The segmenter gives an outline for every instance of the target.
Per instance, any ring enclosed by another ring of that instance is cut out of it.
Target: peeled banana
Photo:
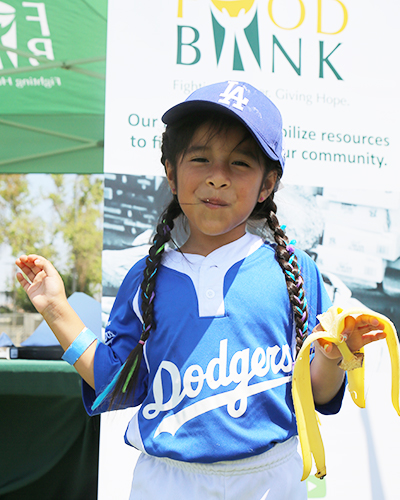
[[[332,306],[328,311],[317,318],[324,330],[314,333],[307,337],[297,357],[294,368],[292,382],[292,393],[297,422],[299,436],[303,459],[303,481],[307,478],[311,471],[313,455],[317,470],[316,477],[322,478],[326,475],[325,454],[316,414],[311,385],[310,366],[310,350],[311,344],[319,339],[323,339],[336,345],[342,354],[342,368],[348,371],[348,389],[355,404],[361,408],[365,408],[364,383],[364,374],[365,366],[363,362],[364,353],[362,348],[359,353],[352,353],[348,347],[342,334],[345,324],[346,317],[351,316],[368,315],[376,318],[383,324],[390,356],[392,373],[392,403],[399,416],[400,414],[399,399],[400,366],[399,359],[399,343],[396,331],[391,321],[384,316],[368,309],[343,309]]]

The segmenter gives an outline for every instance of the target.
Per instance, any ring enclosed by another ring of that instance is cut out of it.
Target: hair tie
[[[126,394],[127,387],[132,376],[134,372],[138,362],[138,357],[137,355],[130,370],[128,374],[122,389],[122,393]]]
[[[157,267],[156,267],[150,276],[147,277],[148,280],[150,280],[156,273],[158,269]],[[147,271],[146,269],[146,273],[147,275]]]
[[[295,250],[295,249],[294,245],[296,244],[296,240],[291,240],[289,244],[286,247],[286,251],[287,249],[288,253],[293,254]]]
[[[296,282],[296,278],[295,278],[294,274],[287,270],[285,270],[285,273],[295,282]]]
[[[301,308],[297,306],[295,306],[296,309],[299,313],[301,316],[303,313],[303,312]]]
[[[142,333],[142,334],[148,332],[150,329],[151,328],[151,324],[146,327],[145,328],[145,324],[143,322]]]
[[[165,244],[165,242],[162,246],[161,244],[161,247],[157,250],[155,255],[159,254],[160,252],[164,250]]]
[[[145,343],[146,342],[140,339],[138,342],[139,344],[144,345]]]

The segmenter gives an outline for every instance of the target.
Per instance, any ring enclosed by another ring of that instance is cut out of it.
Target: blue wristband
[[[63,360],[68,362],[70,365],[74,365],[76,362],[93,342],[97,340],[97,336],[90,330],[85,327],[64,353],[62,357]]]

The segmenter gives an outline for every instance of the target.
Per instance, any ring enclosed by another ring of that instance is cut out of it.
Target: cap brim
[[[247,124],[245,120],[242,119],[240,115],[223,105],[218,103],[201,100],[192,100],[190,101],[185,101],[170,108],[162,117],[162,121],[167,125],[172,125],[189,114],[198,111],[216,111],[232,117],[242,123],[250,132],[260,147],[271,160],[279,161],[279,158],[273,150],[268,145],[262,137]]]

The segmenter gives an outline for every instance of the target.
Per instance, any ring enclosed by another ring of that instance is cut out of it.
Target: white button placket
[[[199,277],[199,293],[198,297],[199,303],[199,316],[222,316],[225,312],[224,308],[223,287],[224,277],[225,271],[206,258],[205,258],[200,268]]]

